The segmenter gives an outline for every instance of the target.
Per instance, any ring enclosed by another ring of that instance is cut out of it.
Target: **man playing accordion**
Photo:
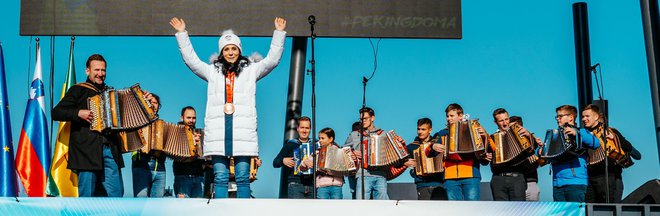
[[[492,153],[486,153],[483,159],[479,158],[475,155],[466,155],[456,158],[445,158],[444,164],[445,174],[445,179],[444,186],[449,200],[480,200],[480,182],[481,178],[480,171],[480,164],[486,165],[492,156]],[[447,138],[451,132],[446,128],[435,134],[444,142],[441,144],[436,143],[426,149],[428,157],[433,157],[439,154],[443,154],[447,155],[445,147]],[[445,110],[447,123],[448,128],[452,124],[463,120],[463,108],[458,104],[454,103],[447,106]],[[489,138],[484,128],[478,125],[478,136],[487,141]]]
[[[439,137],[437,136],[431,136],[432,130],[432,121],[428,118],[422,118],[417,121],[417,132],[418,136],[407,147],[409,154],[414,156],[404,164],[411,169],[410,174],[414,181],[417,190],[418,200],[447,200],[447,195],[443,187],[444,179],[444,165],[442,159],[444,155],[440,155],[430,158],[426,157],[424,147],[440,142]],[[424,162],[435,163],[439,163],[426,165]],[[418,160],[422,163],[417,163]],[[422,175],[417,175],[418,172]],[[424,169],[429,168],[430,170]]]
[[[629,161],[631,157],[637,160],[641,159],[641,155],[632,145],[617,129],[611,128],[610,127],[607,134],[602,134],[604,127],[603,118],[598,107],[590,103],[582,112],[582,120],[586,129],[596,136],[601,142],[600,151],[594,150],[589,150],[589,154],[587,170],[589,176],[586,197],[586,201],[590,203],[617,203],[621,202],[623,190],[622,173],[622,169],[628,166],[625,164],[616,159],[620,157]],[[607,166],[605,166],[605,157],[608,157],[612,155],[617,158],[607,158]],[[608,154],[601,148],[608,148]],[[607,145],[610,143],[614,144],[613,146]],[[609,189],[609,199],[607,195]]]
[[[587,181],[588,177],[586,163],[587,153],[576,151],[578,152],[572,153],[577,155],[565,160],[551,160],[553,180],[553,197],[554,201],[578,202],[584,202],[587,186]],[[572,140],[576,143],[593,150],[601,146],[599,140],[584,128],[576,128],[577,109],[573,106],[569,105],[562,105],[556,109],[556,119],[558,127],[564,131],[563,136],[567,137],[567,140]],[[546,142],[545,145],[551,145]]]
[[[516,164],[522,160],[527,160],[527,156],[532,155],[534,149],[530,142],[537,142],[537,140],[531,138],[531,134],[519,124],[513,127],[519,127],[519,131],[514,131],[511,126],[508,112],[503,108],[496,108],[493,112],[494,123],[498,126],[498,131],[492,137],[489,147],[489,152],[495,152],[496,157],[491,162],[491,170],[493,174],[491,181],[492,196],[495,201],[525,201],[527,185],[524,173],[527,171],[526,167]],[[501,141],[495,137],[501,133],[509,133],[516,137],[506,137],[511,142]],[[520,141],[516,142],[519,137],[527,137],[527,151],[520,145]],[[496,163],[500,158],[498,157],[507,157],[513,162],[500,165]],[[515,162],[513,158],[517,159]]]
[[[280,168],[284,169],[283,175],[285,175],[287,180],[287,190],[288,198],[297,199],[313,199],[313,193],[314,187],[313,182],[314,180],[312,174],[307,174],[299,173],[297,169],[302,161],[296,161],[294,158],[294,152],[303,145],[307,145],[308,146],[316,143],[309,137],[310,133],[310,127],[311,121],[309,117],[303,116],[297,119],[298,127],[297,125],[298,138],[289,140],[282,147],[280,151],[273,161],[274,168]]]

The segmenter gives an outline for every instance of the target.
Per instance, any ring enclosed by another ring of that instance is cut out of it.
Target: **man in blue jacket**
[[[411,169],[410,174],[414,181],[417,190],[418,200],[447,200],[447,194],[443,187],[444,179],[444,171],[436,173],[419,176],[417,175],[415,170],[417,166],[422,166],[422,164],[416,164],[416,156],[414,152],[421,147],[421,156],[425,161],[426,152],[424,148],[439,142],[438,140],[440,136],[432,136],[432,121],[428,118],[422,118],[417,121],[417,137],[415,137],[414,141],[407,146],[407,150],[412,157],[404,164]],[[443,163],[439,165],[444,167]],[[442,163],[441,160],[438,162]]]
[[[587,167],[586,160],[587,154],[583,153],[571,159],[564,161],[556,161],[552,162],[553,185],[553,197],[554,201],[578,202],[584,202],[587,188],[588,180]],[[568,105],[562,105],[556,109],[556,118],[558,126],[564,128],[564,132],[569,138],[578,139],[577,141],[582,143],[582,147],[593,149],[600,147],[600,141],[584,128],[576,128],[576,122],[577,110],[574,106]]]

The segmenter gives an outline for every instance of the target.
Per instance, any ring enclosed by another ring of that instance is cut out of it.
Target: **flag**
[[[60,122],[57,135],[50,173],[46,190],[46,194],[50,196],[73,197],[78,197],[77,183],[78,181],[77,175],[67,168],[68,162],[69,139],[71,123],[69,122]],[[65,80],[62,89],[61,98],[63,98],[68,89],[72,86],[76,84],[74,60],[73,55],[74,42],[72,38],[70,49],[69,64]]]
[[[44,197],[51,157],[48,135],[48,126],[45,113],[45,105],[44,100],[45,92],[42,77],[41,59],[39,43],[37,41],[37,52],[35,68],[33,79],[30,85],[30,97],[27,104],[25,115],[19,141],[16,158],[16,168],[21,181],[28,196],[33,197]]]
[[[8,98],[5,73],[3,52],[2,49],[2,45],[0,42],[0,149],[0,197],[14,197],[18,195],[17,192],[16,170],[14,164],[14,155],[12,138],[11,133],[11,125],[9,117],[9,111]]]

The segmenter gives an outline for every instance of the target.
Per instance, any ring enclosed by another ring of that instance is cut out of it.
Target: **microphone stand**
[[[363,81],[362,82],[363,84],[362,107],[359,112],[360,123],[359,130],[360,135],[359,144],[361,159],[359,164],[360,168],[360,172],[361,190],[361,199],[364,200],[365,198],[365,194],[364,173],[364,165],[365,159],[364,157],[365,155],[363,143],[364,137],[364,130],[365,132],[364,123],[363,112],[362,112],[366,107],[366,90],[367,84],[369,80],[365,77],[363,77]]]
[[[607,135],[609,130],[608,117],[602,116],[603,131],[601,139],[605,142],[600,144],[604,150],[605,176],[606,189],[605,187],[606,195],[606,203],[611,203],[610,197],[609,166],[609,162],[608,155],[609,147],[607,144]],[[602,81],[602,70],[600,76],[600,86],[599,83],[599,79],[596,68],[601,68],[599,63],[594,66],[590,68],[594,73],[596,79],[597,91],[599,96],[599,100],[603,106],[598,108],[605,109],[605,105],[603,97],[603,93],[604,85]]]
[[[317,193],[316,188],[317,184],[316,180],[317,162],[317,144],[315,139],[316,137],[316,105],[315,82],[315,44],[316,34],[314,31],[315,19],[315,15],[311,15],[307,18],[311,28],[311,59],[310,61],[311,69],[307,71],[311,73],[312,92],[311,97],[312,116],[311,121],[312,139],[310,144],[312,144],[312,148],[313,168],[312,173],[313,171],[313,199],[317,199]]]

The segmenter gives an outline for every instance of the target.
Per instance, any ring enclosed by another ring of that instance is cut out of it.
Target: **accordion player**
[[[115,130],[139,128],[148,124],[157,119],[158,117],[155,111],[145,96],[138,83],[127,89],[117,90],[111,88],[105,90],[99,94],[91,97],[87,99],[88,109],[92,112],[93,118],[91,123],[90,130],[100,132],[109,129]]]
[[[462,157],[465,156],[479,158],[485,153],[485,142],[479,134],[478,130],[481,126],[477,119],[473,120],[464,120],[455,122],[449,125],[449,133],[445,141],[445,159],[459,161],[463,159]]]

